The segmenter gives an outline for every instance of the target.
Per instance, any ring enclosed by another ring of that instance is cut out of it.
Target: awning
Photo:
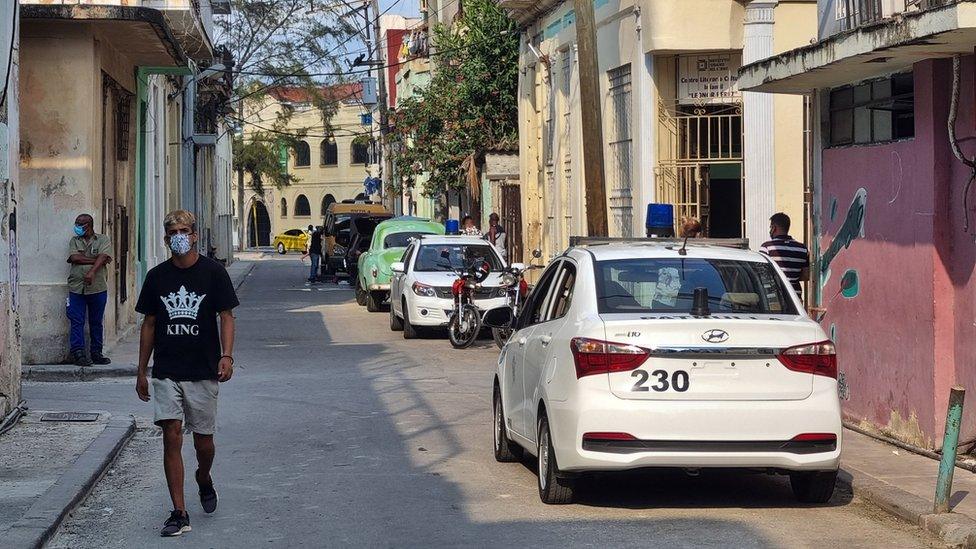
[[[20,17],[23,22],[44,20],[75,21],[84,21],[92,25],[114,46],[124,52],[137,66],[187,66],[187,57],[161,12],[152,8],[128,6],[86,5],[51,5],[23,4],[21,8]]]
[[[961,0],[957,3],[930,10],[906,13],[849,31],[842,32],[818,43],[797,49],[741,67],[738,84],[741,90],[777,93],[802,94],[820,88],[830,88],[908,69],[915,63],[926,59],[973,53],[976,42],[976,0]]]

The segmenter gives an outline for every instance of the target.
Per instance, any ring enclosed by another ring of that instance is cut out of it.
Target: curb
[[[240,288],[254,269],[256,265],[257,261],[247,260],[238,260],[241,262],[247,263],[240,275],[239,280],[232,280],[236,291],[240,289]]]
[[[86,497],[115,460],[135,431],[135,419],[129,418],[111,418],[104,430],[68,468],[58,479],[4,535],[4,546],[9,547],[41,548],[54,535],[64,518]]]
[[[919,497],[853,468],[843,467],[837,481],[850,487],[854,494],[872,503],[897,518],[909,522],[938,537],[950,546],[957,547],[976,548],[976,521],[966,516],[953,513],[933,514],[933,503],[924,498]]]
[[[90,381],[100,378],[119,378],[136,377],[137,367],[133,364],[121,365],[82,367],[71,365],[43,365],[25,366],[22,373],[22,381],[54,382]]]

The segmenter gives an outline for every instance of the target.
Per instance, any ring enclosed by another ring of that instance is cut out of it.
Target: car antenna
[[[678,250],[679,255],[684,256],[688,255],[687,254],[687,249],[686,249],[688,241],[690,234],[686,234],[682,247]]]

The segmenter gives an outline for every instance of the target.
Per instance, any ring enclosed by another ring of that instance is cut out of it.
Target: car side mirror
[[[534,249],[532,252],[532,257],[536,259],[538,259],[542,257],[542,253],[541,249]]]
[[[490,310],[485,315],[483,322],[484,325],[491,328],[510,328],[513,324],[515,319],[511,308],[507,307],[503,307]]]
[[[405,270],[405,264],[402,262],[395,262],[391,264],[391,268],[392,272],[397,273],[399,274],[404,272]]]

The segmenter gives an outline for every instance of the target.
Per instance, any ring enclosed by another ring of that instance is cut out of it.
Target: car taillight
[[[836,434],[830,433],[803,433],[792,438],[791,441],[800,442],[836,442],[837,438]]]
[[[637,440],[639,439],[628,433],[618,432],[587,432],[582,437],[583,441],[614,441]]]
[[[371,270],[371,274],[373,278],[376,278],[378,275],[378,269],[375,267],[374,266]]]
[[[782,351],[777,358],[790,370],[818,375],[837,379],[837,367],[836,350],[834,344],[829,341],[820,342],[791,347]]]
[[[571,349],[574,359],[578,379],[586,376],[599,374],[634,370],[646,361],[650,354],[650,350],[637,346],[584,338],[574,338],[571,342]]]

